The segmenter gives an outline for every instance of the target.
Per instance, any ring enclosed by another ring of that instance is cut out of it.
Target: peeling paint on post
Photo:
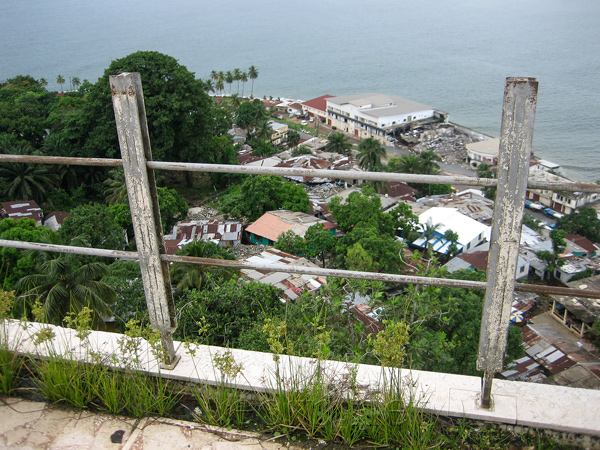
[[[494,375],[502,370],[507,341],[510,314],[513,298],[525,196],[526,192],[537,98],[538,82],[532,78],[511,78],[506,79],[497,177],[498,181],[487,270],[487,286],[481,328],[477,367],[484,372],[481,396],[481,407],[491,408],[491,388]]]
[[[148,170],[146,162],[151,160],[151,151],[145,111],[140,73],[123,73],[109,78],[128,195],[145,294],[151,325],[160,331],[162,342],[167,360],[164,365],[165,368],[173,367],[176,361],[172,335],[176,327],[175,310],[171,287],[168,263],[161,260],[161,254],[165,254],[162,236],[162,228],[153,170]]]

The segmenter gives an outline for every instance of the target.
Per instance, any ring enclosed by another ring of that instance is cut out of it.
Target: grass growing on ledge
[[[34,393],[49,402],[139,417],[151,415],[169,416],[185,397],[187,407],[198,421],[212,425],[257,430],[294,441],[320,439],[349,446],[388,447],[407,449],[445,448],[450,449],[551,449],[564,448],[542,434],[532,432],[517,434],[502,430],[493,425],[440,417],[424,412],[419,401],[411,393],[411,383],[401,377],[399,371],[390,369],[376,390],[367,390],[357,384],[354,366],[347,367],[348,376],[340,380],[338,374],[327,372],[318,357],[311,371],[289,365],[285,372],[277,357],[275,384],[263,392],[242,391],[231,387],[237,377],[243,377],[243,367],[237,363],[228,349],[212,356],[214,371],[221,375],[215,386],[195,385],[183,386],[159,376],[151,376],[140,371],[141,338],[132,325],[129,335],[122,336],[120,354],[101,358],[90,350],[85,363],[76,360],[76,355],[61,355],[55,350],[46,358],[17,355],[15,343],[9,346],[5,335],[0,342],[0,391],[8,395]],[[53,334],[51,327],[42,327],[33,336],[39,345],[52,350]],[[83,343],[87,338],[86,331],[79,325],[78,336]],[[113,370],[107,363],[119,362],[122,370]]]

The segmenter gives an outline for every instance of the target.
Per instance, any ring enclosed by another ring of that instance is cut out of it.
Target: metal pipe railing
[[[217,164],[152,161],[148,161],[146,166],[150,169],[173,171],[184,171],[214,173],[229,173],[236,174],[316,177],[346,180],[353,180],[358,179],[370,181],[402,182],[411,183],[462,185],[468,186],[493,187],[498,185],[497,179],[462,176],[410,174],[381,172],[365,172],[337,170],[269,167]],[[113,167],[122,166],[122,159],[96,158],[62,157],[35,155],[20,155],[0,154],[0,163],[5,162],[46,164],[83,165]],[[587,192],[600,193],[600,185],[594,183],[574,182],[565,183],[528,180],[527,187],[532,189],[559,190],[574,192]]]
[[[237,268],[318,275],[322,276],[376,280],[395,283],[427,285],[486,290],[486,308],[487,320],[482,320],[482,336],[486,337],[487,344],[480,347],[478,366],[485,371],[481,402],[483,407],[490,408],[491,381],[502,361],[505,336],[507,305],[514,291],[543,293],[590,298],[600,298],[600,292],[547,286],[514,284],[513,266],[516,262],[518,239],[514,236],[523,208],[524,188],[581,192],[600,192],[599,184],[573,182],[563,183],[522,180],[528,176],[523,159],[529,154],[534,118],[527,116],[537,100],[537,81],[530,79],[507,79],[505,99],[501,148],[504,153],[511,154],[511,160],[505,159],[499,170],[499,179],[478,178],[463,176],[405,174],[381,172],[365,172],[319,169],[308,169],[152,161],[141,83],[139,75],[124,73],[110,78],[117,127],[123,159],[53,157],[34,155],[0,155],[0,162],[102,166],[124,168],[130,202],[144,207],[131,213],[139,252],[129,252],[4,240],[0,240],[0,246],[127,259],[140,261],[152,326],[160,330],[171,364],[176,362],[171,335],[176,325],[169,282],[168,263],[176,262]],[[301,176],[348,180],[386,181],[434,184],[449,184],[488,187],[497,186],[501,197],[507,199],[509,208],[503,202],[497,210],[504,209],[493,217],[497,236],[492,239],[495,250],[491,252],[489,264],[503,267],[501,277],[493,276],[484,282],[330,269],[197,258],[165,254],[156,194],[153,169],[258,175]],[[501,228],[504,237],[497,238]],[[501,250],[507,242],[509,250]]]

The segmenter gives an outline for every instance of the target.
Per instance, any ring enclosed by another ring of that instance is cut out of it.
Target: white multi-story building
[[[395,128],[413,122],[426,119],[434,118],[436,112],[432,107],[409,100],[384,94],[372,93],[327,98],[327,119],[328,125],[361,138],[374,138],[387,144],[387,135]]]

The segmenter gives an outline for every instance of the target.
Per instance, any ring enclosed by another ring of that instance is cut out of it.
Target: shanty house
[[[276,211],[270,211],[266,213],[246,228],[250,240],[253,244],[274,245],[280,235],[286,231],[291,230],[302,238],[310,226],[320,223],[324,224],[324,229],[331,229],[333,234],[335,228],[335,224],[302,212],[294,212],[286,210],[278,210]]]
[[[42,226],[43,212],[34,200],[29,200],[27,201],[18,201],[4,202],[0,203],[1,207],[0,214],[1,218],[11,218],[17,220],[24,218],[27,218],[35,220],[37,226]]]

